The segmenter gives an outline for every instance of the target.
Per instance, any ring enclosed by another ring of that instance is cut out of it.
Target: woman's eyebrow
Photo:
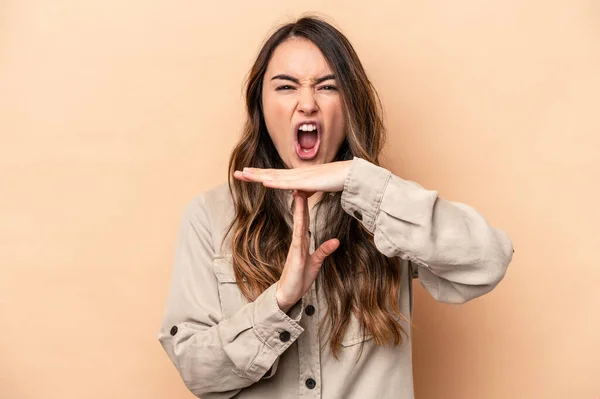
[[[273,80],[278,79],[291,81],[297,84],[300,84],[300,81],[298,79],[288,75],[284,74],[280,74],[273,76],[271,80]],[[325,81],[335,79],[335,75],[331,74],[329,74],[322,77],[315,79],[314,82],[315,85]]]
[[[318,84],[328,80],[332,80],[335,79],[335,75],[333,74],[329,74],[315,80],[315,84]]]

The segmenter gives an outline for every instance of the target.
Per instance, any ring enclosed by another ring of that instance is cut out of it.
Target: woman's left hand
[[[246,168],[242,171],[235,171],[234,176],[236,179],[248,182],[257,182],[262,184],[267,187],[279,189],[304,191],[309,193],[316,192],[334,192],[343,191],[345,181],[348,175],[352,160],[315,165],[304,168],[288,169],[272,169]]]

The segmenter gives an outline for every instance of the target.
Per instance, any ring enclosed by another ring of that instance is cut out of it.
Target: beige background
[[[0,0],[0,399],[191,398],[156,339],[166,297],[177,225],[183,207],[194,195],[225,180],[228,155],[239,134],[243,115],[241,83],[260,44],[272,27],[306,11],[318,11],[331,17],[353,42],[385,103],[390,138],[385,165],[400,176],[439,190],[443,197],[472,204],[512,237],[517,253],[505,279],[492,294],[460,307],[436,303],[417,286],[414,357],[417,398],[596,398],[600,396],[600,268],[599,264],[600,124],[600,3],[591,0],[403,1],[367,5],[362,1],[303,1],[301,5],[263,0],[248,2],[69,0],[54,2]]]

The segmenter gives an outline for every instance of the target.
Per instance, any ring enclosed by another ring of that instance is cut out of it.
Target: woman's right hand
[[[308,198],[313,194],[300,191],[294,191],[293,235],[291,244],[283,271],[278,284],[276,295],[278,306],[286,313],[295,303],[299,301],[310,288],[318,274],[325,258],[333,253],[339,246],[339,240],[334,238],[325,242],[311,254],[309,253],[310,243],[309,229],[310,225],[308,203]]]

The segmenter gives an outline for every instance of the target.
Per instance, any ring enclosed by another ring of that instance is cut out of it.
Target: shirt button
[[[305,313],[309,316],[311,316],[315,313],[315,309],[313,305],[308,305],[305,309]]]
[[[170,334],[173,336],[175,336],[177,334],[178,330],[177,326],[173,326],[170,330]]]
[[[361,212],[359,211],[355,211],[354,214],[355,218],[359,220],[362,220],[362,216],[363,217]]]
[[[287,331],[282,331],[279,336],[279,337],[282,342],[285,342],[289,341],[291,337],[289,332]]]
[[[316,386],[316,381],[314,379],[310,378],[308,378],[305,382],[306,387],[309,389],[314,389]]]

